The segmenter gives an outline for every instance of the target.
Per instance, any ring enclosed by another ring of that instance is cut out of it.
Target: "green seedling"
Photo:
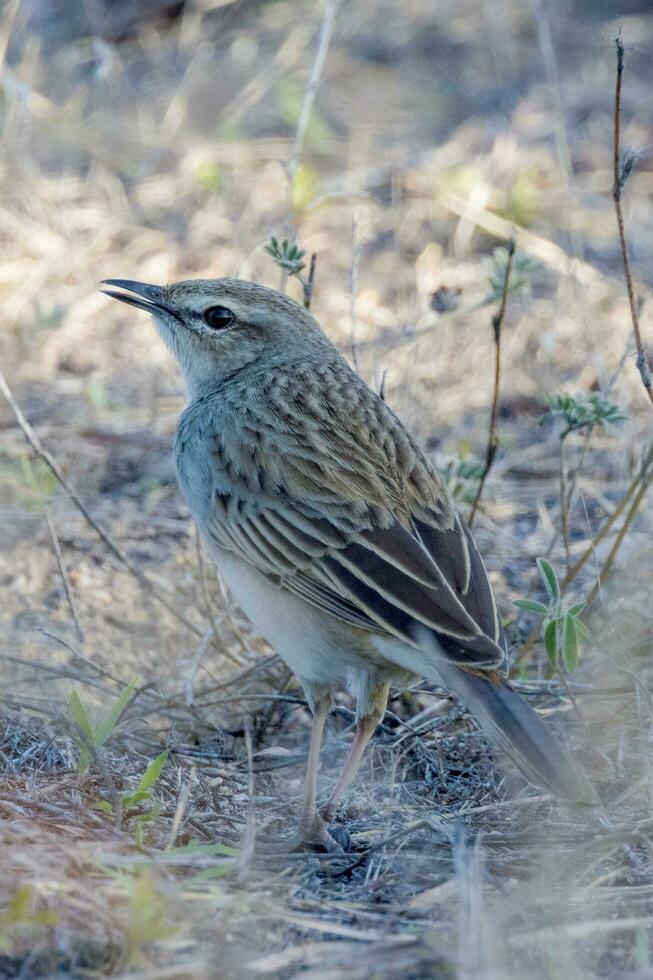
[[[517,600],[514,604],[521,609],[544,617],[544,644],[551,670],[571,672],[576,668],[582,645],[592,643],[592,635],[580,618],[585,606],[584,601],[567,606],[563,602],[558,577],[553,567],[546,559],[538,558],[537,563],[548,601],[547,603],[526,599]]]
[[[489,280],[490,294],[487,301],[492,302],[499,301],[503,293],[510,255],[510,250],[503,246],[494,249],[492,257],[492,265]],[[517,293],[528,285],[537,265],[530,257],[516,250],[512,256],[508,289],[509,293]]]
[[[540,419],[540,424],[554,423],[559,425],[559,494],[561,527],[566,557],[567,571],[570,565],[570,542],[568,512],[573,494],[573,483],[571,490],[567,490],[568,476],[566,472],[565,453],[565,443],[568,436],[574,432],[584,431],[588,439],[595,428],[606,428],[628,418],[616,404],[596,394],[576,397],[565,394],[554,394],[545,398],[547,410]],[[576,479],[582,467],[582,457],[576,475]]]
[[[0,910],[0,954],[11,954],[14,947],[13,935],[26,932],[30,933],[41,927],[53,926],[57,924],[59,918],[55,912],[47,911],[34,911],[34,891],[30,885],[19,886],[4,909]]]
[[[112,734],[133,694],[138,678],[134,678],[125,688],[115,700],[103,718],[96,724],[92,723],[90,715],[76,690],[71,693],[69,701],[69,710],[76,727],[72,735],[79,751],[78,770],[84,773],[88,768],[90,763]]]
[[[304,257],[306,253],[304,249],[300,249],[297,244],[286,239],[279,242],[277,238],[272,236],[269,241],[263,248],[273,259],[280,269],[281,269],[289,275],[301,278],[300,274],[305,267]]]
[[[473,504],[477,494],[484,471],[484,464],[472,458],[468,458],[462,455],[449,457],[439,466],[439,471],[444,480],[451,495],[457,503]]]
[[[540,424],[544,424],[558,422],[561,426],[560,439],[563,440],[572,432],[602,427],[606,428],[627,419],[627,415],[620,410],[618,405],[598,395],[594,394],[587,396],[574,396],[556,393],[545,398],[547,409],[540,419]]]
[[[151,804],[146,810],[141,810],[133,815],[135,819],[135,842],[138,847],[142,847],[144,842],[143,838],[144,824],[154,821],[158,818],[161,808],[160,801],[150,792],[160,776],[169,755],[169,750],[165,749],[153,760],[149,762],[141,779],[135,791],[121,794],[120,798],[122,814],[128,818],[132,815],[130,811],[144,803]],[[97,803],[97,808],[108,814],[113,815],[114,808],[110,800],[102,799]]]

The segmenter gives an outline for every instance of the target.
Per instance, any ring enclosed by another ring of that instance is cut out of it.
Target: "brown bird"
[[[153,314],[158,331],[178,361],[185,379],[189,404],[179,419],[174,448],[178,477],[184,496],[213,558],[242,609],[299,678],[314,716],[299,836],[303,842],[332,849],[337,846],[327,826],[358,767],[366,746],[385,710],[390,686],[406,687],[422,676],[451,690],[462,699],[487,733],[531,781],[570,801],[597,802],[587,778],[506,678],[506,644],[493,594],[479,550],[439,475],[396,415],[349,366],[307,311],[277,291],[236,279],[186,281],[163,287],[127,280],[106,280],[107,294]],[[317,810],[317,775],[320,744],[333,689],[347,687],[357,698],[357,731],[342,773],[322,811]]]

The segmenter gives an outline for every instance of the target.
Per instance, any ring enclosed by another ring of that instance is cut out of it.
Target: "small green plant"
[[[284,239],[280,242],[276,237],[272,236],[264,249],[273,259],[277,265],[286,275],[295,277],[302,283],[304,304],[306,309],[310,309],[313,287],[316,261],[317,255],[312,254],[308,276],[302,274],[307,265],[303,260],[306,254],[305,249],[300,249],[297,243]]]
[[[55,492],[58,486],[58,480],[50,468],[42,459],[30,456],[28,450],[20,453],[19,463],[20,473],[8,473],[10,482],[14,487],[16,492],[20,494],[21,502],[31,509],[38,510],[45,506]],[[14,467],[10,465],[10,470]]]
[[[492,264],[489,279],[490,294],[488,298],[488,302],[495,302],[501,298],[504,288],[508,267],[510,260],[510,277],[508,285],[508,292],[514,293],[524,289],[528,284],[537,265],[529,256],[517,251],[513,251],[512,259],[510,249],[503,246],[493,249]]]
[[[457,503],[472,504],[476,497],[484,471],[484,467],[482,463],[462,453],[458,456],[447,457],[438,467],[440,473],[443,478],[452,497]]]
[[[135,842],[138,847],[143,847],[143,836],[144,824],[154,821],[158,818],[161,808],[160,801],[150,792],[159,778],[169,756],[169,750],[165,749],[153,760],[149,762],[141,779],[135,791],[121,794],[120,799],[122,814],[128,818],[132,815],[130,811],[144,803],[152,804],[145,810],[141,810],[135,814]],[[97,803],[97,808],[108,814],[113,815],[114,811],[113,805],[109,800],[103,799]]]
[[[126,944],[126,957],[129,962],[139,963],[142,958],[142,947],[154,942],[167,939],[177,931],[181,924],[174,922],[171,908],[155,877],[153,868],[136,869],[136,873],[124,879],[127,896],[128,910]]]
[[[79,752],[78,771],[83,772],[87,770],[91,761],[106,742],[115,728],[136,687],[138,678],[134,678],[124,689],[115,700],[103,718],[96,724],[92,723],[89,712],[83,703],[76,689],[72,691],[69,700],[69,711],[75,725],[72,735]]]
[[[563,671],[571,672],[576,668],[582,643],[591,643],[592,635],[580,618],[586,603],[579,602],[567,607],[563,602],[558,577],[553,567],[546,559],[538,558],[537,564],[549,603],[526,599],[518,600],[514,603],[518,608],[544,617],[544,644],[551,669],[559,673]]]
[[[540,424],[556,423],[560,426],[559,437],[559,494],[561,527],[566,558],[567,572],[570,565],[570,547],[568,515],[574,484],[567,493],[567,479],[564,448],[567,437],[573,432],[586,431],[588,438],[595,428],[606,428],[628,418],[616,404],[598,395],[578,396],[556,393],[545,398],[547,409],[540,419]],[[576,472],[576,479],[582,465],[583,456]]]
[[[273,259],[278,266],[290,276],[300,277],[300,274],[305,267],[304,257],[306,253],[304,249],[300,249],[298,245],[284,238],[280,243],[277,238],[272,236],[264,249]]]
[[[544,398],[547,408],[540,420],[540,425],[557,422],[561,424],[560,440],[563,440],[572,432],[600,427],[608,427],[627,419],[627,415],[620,410],[618,405],[596,394],[585,396],[574,396],[557,393]]]
[[[47,911],[34,912],[34,892],[32,886],[24,885],[18,888],[4,909],[0,910],[0,954],[11,954],[14,947],[13,935],[20,932],[30,933],[42,926],[53,926],[57,924],[59,918],[55,912]]]

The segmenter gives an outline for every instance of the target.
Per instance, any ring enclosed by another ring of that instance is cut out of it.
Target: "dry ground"
[[[297,813],[310,720],[300,692],[281,664],[225,598],[213,570],[201,561],[194,531],[174,481],[169,444],[183,400],[179,376],[145,318],[97,293],[100,277],[131,277],[153,282],[234,274],[278,286],[279,274],[262,246],[293,223],[303,248],[319,253],[313,311],[371,384],[385,380],[385,395],[439,461],[484,455],[493,353],[488,287],[493,250],[517,229],[518,253],[536,261],[526,288],[510,297],[504,332],[504,381],[499,416],[501,447],[475,528],[506,617],[514,660],[533,622],[511,605],[518,597],[542,598],[534,560],[546,553],[562,571],[556,431],[538,425],[546,393],[603,391],[630,416],[617,430],[567,441],[571,469],[583,461],[570,512],[572,560],[584,552],[636,473],[650,436],[651,414],[637,376],[611,196],[611,133],[617,15],[628,46],[624,96],[624,143],[643,152],[623,194],[644,332],[652,338],[653,16],[649,4],[507,2],[355,0],[340,10],[291,192],[286,172],[319,33],[322,7],[301,1],[181,3],[160,19],[144,4],[115,4],[113,17],[62,3],[8,3],[0,21],[2,68],[0,171],[2,369],[29,422],[138,575],[102,542],[26,442],[8,407],[0,408],[0,556],[3,700],[0,717],[0,976],[81,977],[539,978],[650,977],[653,907],[651,737],[651,508],[645,499],[586,618],[595,640],[569,678],[583,723],[536,644],[517,668],[521,687],[584,759],[606,801],[605,813],[582,815],[535,793],[495,760],[463,708],[428,687],[395,696],[342,816],[353,836],[350,854],[264,858],[253,838],[288,834]],[[69,700],[73,689],[98,718],[133,677],[140,679],[125,714],[90,771],[80,774]],[[351,704],[343,695],[331,719],[321,787],[326,793],[352,734]],[[150,801],[116,806],[165,746],[171,753]],[[573,584],[569,599],[587,597],[616,537],[609,534]],[[458,299],[455,311],[436,313],[429,299],[443,285]],[[76,627],[53,545],[58,540],[78,620]],[[170,612],[138,578],[143,573],[176,608]]]

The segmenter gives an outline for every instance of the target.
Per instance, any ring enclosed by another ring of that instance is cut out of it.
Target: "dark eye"
[[[217,330],[226,328],[232,324],[234,320],[234,314],[227,308],[220,306],[214,306],[207,309],[203,314],[205,321],[209,327]]]

